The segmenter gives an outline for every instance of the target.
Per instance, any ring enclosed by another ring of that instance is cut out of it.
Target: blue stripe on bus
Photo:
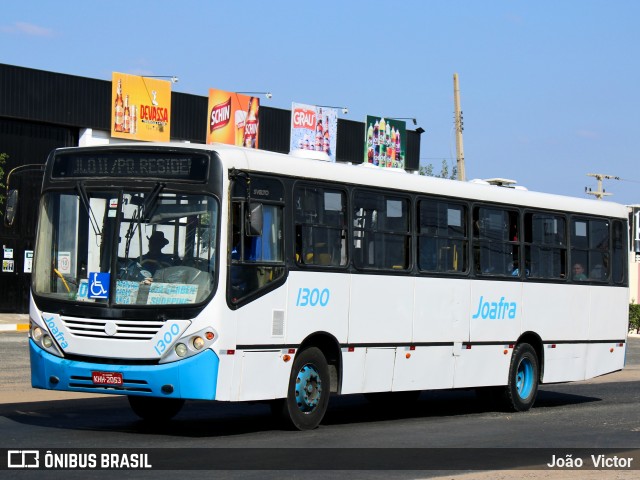
[[[190,399],[215,400],[219,361],[218,357],[213,351],[208,350],[187,359],[166,364],[148,365],[120,365],[80,362],[57,357],[45,351],[30,340],[31,380],[34,388],[107,394],[125,394]],[[93,371],[106,372],[117,372],[123,375],[123,386],[110,387],[93,384],[92,375]],[[173,392],[169,394],[163,393],[161,389],[165,385],[173,385]],[[50,377],[57,377],[58,383],[51,383]]]

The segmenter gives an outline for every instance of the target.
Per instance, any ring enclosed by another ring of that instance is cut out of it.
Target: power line
[[[618,180],[623,181],[629,182],[632,183],[640,183],[640,180],[634,180],[621,178],[617,178]]]

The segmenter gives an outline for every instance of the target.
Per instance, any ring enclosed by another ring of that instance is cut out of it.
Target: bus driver
[[[142,266],[152,274],[154,274],[156,270],[168,267],[172,265],[173,261],[171,256],[161,251],[169,242],[165,237],[163,232],[157,230],[152,233],[152,236],[147,237],[149,242],[148,247],[148,252],[143,257]]]

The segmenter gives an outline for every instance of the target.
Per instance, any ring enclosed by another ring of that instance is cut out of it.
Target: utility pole
[[[590,195],[594,195],[598,200],[603,200],[601,199],[605,196],[613,195],[611,193],[607,193],[603,188],[603,179],[609,179],[620,180],[620,177],[603,174],[596,174],[590,173],[586,175],[597,179],[598,183],[598,189],[595,191],[591,191],[591,188],[585,186],[585,193]]]
[[[466,181],[465,166],[462,132],[463,130],[463,123],[462,112],[460,108],[459,85],[457,72],[453,74],[454,89],[454,119],[456,134],[457,169],[458,180],[462,181]]]

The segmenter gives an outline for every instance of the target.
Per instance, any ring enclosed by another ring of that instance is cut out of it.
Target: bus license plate
[[[105,372],[93,371],[92,374],[92,379],[94,384],[103,385],[122,385],[123,381],[122,373],[114,372]]]

